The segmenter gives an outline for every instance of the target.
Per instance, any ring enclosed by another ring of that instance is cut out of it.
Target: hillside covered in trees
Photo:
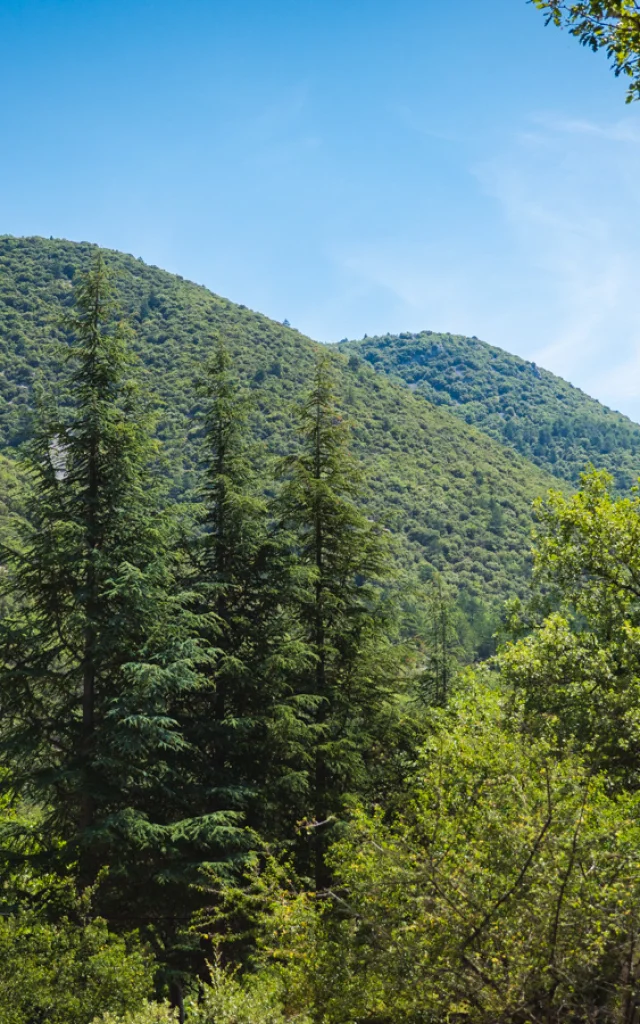
[[[86,243],[0,236],[0,1024],[640,1024],[640,427],[541,368],[477,340],[426,331],[326,345],[136,258]],[[444,303],[509,300],[516,324],[537,304],[550,325],[563,305],[584,338],[607,322],[614,342],[633,343],[633,123],[616,118],[600,85],[568,61],[556,78],[525,17],[562,28],[627,80],[627,102],[640,97],[640,0],[532,0],[487,14],[479,5],[388,5],[363,17],[356,4],[219,11],[217,5],[142,5],[134,0],[112,15],[104,5],[14,4],[0,14],[5,79],[23,86],[5,107],[7,224],[82,224],[84,234],[188,245],[191,265],[216,265],[243,289],[325,303],[323,319],[415,308],[427,274]]]
[[[342,351],[365,360],[377,370],[403,381],[413,392],[442,407],[523,455],[540,467],[560,478],[576,483],[588,464],[610,471],[621,491],[627,490],[636,480],[640,472],[640,427],[621,414],[611,410],[545,369],[477,339],[426,330],[418,334],[389,335],[339,343]]]
[[[133,259],[92,246],[4,238],[0,282],[4,365],[0,609],[0,1024],[384,1024],[634,1022],[640,998],[639,868],[640,497],[617,497],[606,472],[585,474],[577,491],[367,364]],[[496,649],[481,636],[497,606],[508,597]],[[526,557],[535,498],[536,522],[531,572]]]
[[[0,1024],[422,1024],[497,1024],[603,1022],[634,1024],[640,999],[639,893],[640,496],[616,497],[606,472],[586,473],[576,494],[556,488],[537,501],[532,577],[505,612],[496,656],[464,667],[451,590],[436,572],[422,591],[414,574],[397,572],[412,548],[393,549],[393,535],[372,513],[394,450],[365,448],[379,437],[374,415],[359,437],[344,411],[380,397],[383,409],[410,410],[426,450],[464,440],[495,452],[496,444],[443,412],[426,419],[428,403],[341,356],[272,325],[282,344],[280,373],[236,370],[248,346],[235,330],[235,359],[220,324],[184,372],[176,401],[155,376],[136,328],[148,317],[122,313],[114,283],[136,262],[91,248],[65,247],[85,260],[67,279],[57,320],[32,298],[25,331],[49,332],[43,345],[24,348],[22,400],[9,403],[7,422],[15,431],[0,464],[3,495],[0,600]],[[268,376],[293,386],[295,352],[309,360],[305,378],[281,421],[260,390]],[[399,450],[425,468],[401,431]],[[508,534],[494,505],[490,533]],[[514,455],[500,467],[527,467]]]
[[[424,579],[437,569],[470,601],[494,602],[523,591],[527,575],[532,501],[547,490],[553,478],[501,444],[463,422],[448,409],[434,406],[374,372],[365,359],[356,363],[335,352],[336,385],[344,410],[354,423],[354,441],[365,478],[362,500],[367,511],[392,531],[402,563]],[[200,405],[195,383],[218,335],[226,341],[238,378],[252,390],[251,426],[256,439],[264,442],[266,454],[277,457],[289,449],[292,439],[293,406],[307,386],[320,346],[298,332],[215,295],[205,289],[121,253],[105,252],[119,302],[134,331],[133,348],[140,361],[140,376],[148,390],[157,417],[156,434],[163,444],[163,460],[177,500],[187,500],[195,485],[199,430],[193,418]],[[15,454],[29,433],[36,382],[55,384],[62,405],[69,401],[62,375],[63,320],[72,297],[74,279],[87,267],[95,247],[63,240],[0,238],[0,344],[3,368],[0,377],[0,441],[6,454]]]

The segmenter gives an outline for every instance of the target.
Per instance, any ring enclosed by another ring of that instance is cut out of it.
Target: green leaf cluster
[[[595,775],[577,755],[558,756],[546,739],[534,740],[513,725],[503,698],[483,685],[468,688],[435,722],[414,775],[404,811],[391,816],[382,809],[355,812],[349,831],[331,849],[335,883],[322,896],[289,890],[272,903],[263,956],[264,970],[280,980],[284,1005],[328,1023],[372,1019],[392,1022],[463,1019],[480,1024],[495,1022],[591,1020],[596,1013],[618,1021],[637,996],[636,961],[639,844],[637,795],[611,796],[605,776]]]
[[[536,594],[529,611],[531,628],[527,635],[505,645],[498,660],[505,680],[521,701],[532,727],[553,736],[560,749],[576,744],[597,770],[606,770],[613,785],[634,791],[640,786],[640,761],[638,757],[640,730],[640,567],[638,559],[640,532],[640,498],[637,491],[628,498],[616,498],[611,492],[611,479],[603,472],[584,475],[582,490],[569,499],[554,491],[538,507],[535,566]]]
[[[153,991],[153,959],[134,935],[123,937],[110,933],[104,920],[97,919],[83,924],[64,919],[54,924],[31,912],[0,919],[0,1024],[33,1024],[36,1020],[54,1024],[89,1024],[97,1015],[107,1011],[119,1015],[135,1010]]]
[[[536,7],[545,13],[547,24],[551,23],[559,27],[567,27],[571,35],[577,38],[581,44],[596,52],[604,49],[616,76],[622,75],[631,79],[628,88],[626,102],[629,103],[640,98],[640,6],[636,0],[580,0],[576,3],[563,0],[533,0]]]

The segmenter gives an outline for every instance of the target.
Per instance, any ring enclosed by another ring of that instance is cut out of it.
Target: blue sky
[[[574,39],[548,27],[526,0],[268,0],[0,0],[0,232],[89,240],[140,256],[323,340],[427,328],[473,334],[548,367],[603,401],[640,420],[640,107],[624,106],[625,85],[609,72],[605,57],[582,50]]]

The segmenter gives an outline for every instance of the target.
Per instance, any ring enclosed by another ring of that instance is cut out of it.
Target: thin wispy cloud
[[[500,153],[476,167],[474,171],[486,194],[497,203],[519,272],[527,276],[530,283],[530,302],[514,314],[522,320],[517,335],[521,354],[525,354],[627,413],[640,417],[640,374],[629,371],[640,364],[640,187],[640,122],[635,115],[611,125],[539,116]],[[498,345],[507,339],[494,337]]]
[[[422,137],[424,149],[412,151],[415,158],[458,176],[452,189],[423,202],[420,216],[397,221],[390,230],[368,229],[365,239],[346,235],[331,245],[332,261],[342,283],[343,305],[335,300],[329,318],[353,323],[359,315],[357,333],[429,329],[473,334],[552,370],[609,405],[640,420],[640,117],[633,111],[608,123],[553,114],[529,116],[514,133],[503,132],[499,144],[479,136],[462,141],[443,136],[409,107],[395,107],[393,113],[411,138]],[[366,296],[367,317],[361,317]]]
[[[445,131],[434,127],[431,119],[417,111],[407,104],[387,103],[386,110],[390,117],[398,121],[406,128],[422,137],[441,140],[446,142],[459,143],[464,140],[464,136],[461,132]]]
[[[539,125],[543,132],[551,132],[579,135],[585,135],[618,142],[640,143],[640,126],[634,122],[621,121],[610,124],[599,124],[586,120],[555,117],[550,115],[532,117],[533,123]]]
[[[384,310],[390,330],[431,328],[473,334],[545,366],[608,404],[640,419],[640,175],[640,119],[634,114],[611,125],[536,115],[489,158],[469,162],[467,191],[484,210],[483,229],[473,234],[462,217],[454,221],[449,211],[433,211],[432,222],[399,225],[397,234],[344,245],[336,257],[346,280],[357,281],[377,299],[372,308],[379,321]]]

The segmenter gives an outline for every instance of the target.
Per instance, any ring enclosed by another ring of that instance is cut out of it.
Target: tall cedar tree
[[[326,851],[330,821],[340,812],[346,795],[364,789],[367,776],[367,756],[373,745],[378,718],[389,691],[392,666],[388,628],[380,582],[389,569],[381,532],[358,508],[360,474],[350,448],[350,428],[337,409],[330,357],[322,356],[317,363],[313,385],[299,412],[300,450],[282,462],[284,485],[278,502],[281,526],[291,532],[309,581],[297,598],[297,613],[310,657],[309,668],[300,674],[298,685],[315,710],[309,726],[309,742],[314,757],[309,779],[308,815],[313,819],[313,854],[316,889],[327,885]]]
[[[443,707],[448,704],[460,667],[459,657],[462,653],[462,646],[459,639],[457,625],[460,615],[453,597],[439,574],[435,574],[428,591],[426,605],[427,622],[424,641],[425,666],[421,674],[419,685],[420,696],[427,705]]]
[[[250,398],[243,393],[233,373],[231,359],[224,344],[219,339],[202,387],[204,402],[203,486],[191,589],[201,642],[208,656],[202,673],[206,681],[193,695],[187,695],[189,735],[199,757],[198,777],[200,806],[209,811],[232,806],[243,812],[245,822],[271,838],[277,837],[278,805],[289,802],[305,783],[300,767],[305,737],[297,701],[289,681],[306,652],[289,613],[296,575],[290,553],[268,530],[268,506],[258,490],[246,437]]]
[[[1,778],[4,787],[44,808],[45,856],[52,858],[55,850],[63,868],[75,872],[80,889],[108,871],[99,886],[95,905],[116,927],[151,926],[160,947],[170,945],[190,912],[191,888],[205,862],[228,862],[242,846],[242,836],[230,815],[194,815],[188,800],[193,754],[172,711],[198,685],[197,656],[172,576],[167,519],[159,511],[151,470],[155,452],[135,389],[128,379],[127,325],[116,320],[106,267],[98,254],[76,290],[70,322],[70,382],[74,403],[65,420],[42,414],[26,457],[32,485],[28,527],[23,532],[21,550],[7,554],[6,586],[18,599],[0,627],[0,761],[8,770]]]

